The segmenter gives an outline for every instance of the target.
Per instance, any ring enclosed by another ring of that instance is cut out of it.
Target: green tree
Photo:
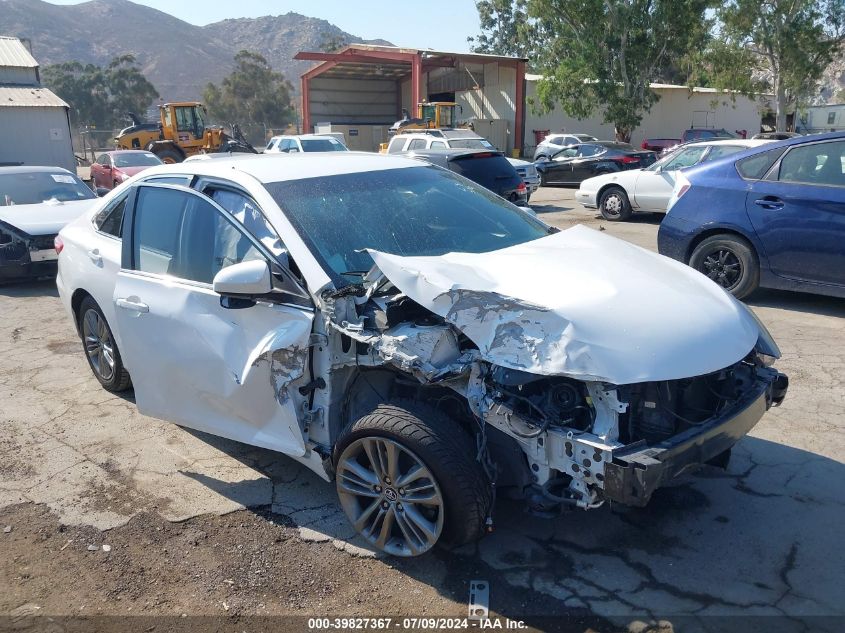
[[[477,0],[476,5],[479,16],[480,35],[466,38],[472,51],[479,53],[513,56],[533,59],[537,40],[533,22],[528,16],[527,8],[528,0]]]
[[[347,37],[341,34],[333,34],[329,32],[322,32],[320,36],[320,43],[318,47],[322,52],[331,53],[336,52],[344,48],[350,43]]]
[[[235,70],[223,79],[220,86],[210,83],[206,87],[203,98],[211,117],[221,121],[239,123],[260,123],[273,128],[281,128],[295,120],[295,112],[291,102],[292,87],[282,74],[273,71],[263,56],[253,52],[242,50],[235,57]]]
[[[706,57],[715,85],[747,93],[764,89],[771,90],[775,97],[776,126],[779,131],[785,130],[787,113],[800,107],[803,101],[813,94],[824,71],[840,50],[845,38],[845,0],[727,0],[718,11],[717,36]]]
[[[71,106],[72,121],[78,126],[90,126],[107,129],[121,126],[125,121],[127,112],[143,113],[159,95],[153,85],[146,79],[137,66],[133,55],[124,55],[115,58],[104,68],[91,64],[84,65],[76,60],[48,66],[42,72],[43,83]]]
[[[617,139],[628,142],[634,130],[659,97],[650,87],[651,82],[663,80],[667,70],[690,53],[702,47],[708,36],[708,23],[705,14],[711,0],[528,0],[528,13],[542,47],[538,47],[536,69],[544,76],[537,86],[538,106],[546,111],[559,103],[566,113],[577,118],[588,118],[598,107],[603,113],[604,121],[614,125]]]

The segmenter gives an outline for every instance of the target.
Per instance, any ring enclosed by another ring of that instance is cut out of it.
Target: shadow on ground
[[[421,559],[384,559],[384,563],[433,586],[448,599],[465,603],[470,579],[486,579],[491,585],[491,609],[502,616],[525,619],[542,630],[612,630],[636,619],[681,619],[684,630],[716,630],[727,625],[721,618],[756,616],[767,625],[760,630],[800,630],[808,616],[842,616],[845,612],[839,594],[841,569],[845,566],[838,526],[845,515],[845,465],[816,454],[749,436],[737,446],[727,472],[709,468],[656,492],[647,508],[633,509],[607,505],[592,512],[572,511],[551,520],[532,517],[516,502],[500,500],[494,513],[495,531],[480,541],[451,550],[441,549]],[[334,486],[280,455],[201,434],[197,435],[273,480],[273,510],[299,526],[305,538],[343,546],[357,542],[352,554],[372,555],[361,541],[356,541],[335,497]],[[250,508],[255,502],[252,484],[224,483],[200,473],[184,473],[225,496]],[[755,630],[757,620],[743,623],[743,630]],[[449,570],[445,577],[435,569],[443,564]],[[552,626],[551,615],[567,627]]]
[[[775,308],[797,312],[845,318],[845,298],[839,298],[813,294],[797,292],[766,289],[759,289],[745,301],[751,306],[760,307]]]
[[[0,296],[25,298],[28,297],[38,297],[43,296],[58,297],[55,278],[42,280],[13,282],[0,284]]]

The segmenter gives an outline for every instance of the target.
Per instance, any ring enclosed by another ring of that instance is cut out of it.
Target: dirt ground
[[[841,574],[845,566],[840,534],[845,514],[845,386],[845,301],[764,291],[749,301],[785,351],[779,366],[793,381],[784,407],[771,411],[735,451],[729,471],[706,470],[658,493],[648,508],[630,511],[607,507],[548,520],[526,516],[521,506],[503,500],[496,508],[496,531],[478,543],[412,560],[379,557],[356,541],[338,507],[332,486],[282,456],[190,431],[139,415],[131,399],[105,393],[89,373],[78,341],[50,282],[0,287],[0,340],[6,348],[0,359],[0,631],[191,630],[200,631],[327,630],[326,623],[309,623],[309,617],[391,617],[389,628],[434,630],[451,623],[404,621],[404,617],[466,617],[471,579],[489,582],[492,623],[540,630],[593,631],[840,631],[845,624]],[[627,224],[608,225],[573,202],[571,189],[543,189],[531,202],[545,220],[564,228],[581,222],[654,250],[659,216],[639,216]]]

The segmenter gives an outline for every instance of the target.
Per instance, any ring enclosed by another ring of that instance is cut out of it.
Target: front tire
[[[341,505],[356,531],[375,548],[397,556],[416,556],[426,553],[439,543],[458,545],[482,536],[492,499],[490,483],[476,458],[477,449],[472,437],[455,420],[432,408],[413,402],[402,401],[396,404],[383,404],[348,427],[334,447],[337,492]]]
[[[632,214],[632,209],[626,192],[620,187],[610,187],[600,194],[599,209],[602,216],[605,220],[612,222],[629,220]]]
[[[759,263],[752,245],[743,238],[729,234],[720,234],[705,238],[694,250],[689,261],[690,266],[702,273],[739,299],[746,297],[759,287]]]
[[[99,382],[107,390],[115,393],[124,391],[131,386],[131,380],[129,374],[123,366],[120,354],[109,326],[100,308],[90,295],[82,301],[78,312],[79,330],[87,360],[92,371]]]
[[[178,152],[172,149],[163,149],[155,152],[158,157],[163,163],[168,164],[173,164],[182,162],[184,159],[182,155]]]

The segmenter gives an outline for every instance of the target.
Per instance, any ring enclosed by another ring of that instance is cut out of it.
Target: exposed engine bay
[[[333,359],[334,368],[353,366],[365,375],[379,367],[390,371],[379,373],[378,387],[372,387],[382,399],[395,394],[447,403],[449,413],[479,437],[479,456],[496,484],[509,487],[508,493],[526,499],[532,509],[546,514],[568,506],[594,508],[609,500],[644,506],[658,481],[676,475],[694,464],[680,464],[671,474],[659,473],[641,485],[634,473],[641,465],[627,463],[644,452],[665,450],[680,438],[700,432],[742,410],[765,394],[765,406],[779,403],[786,388],[771,390],[775,372],[767,368],[755,350],[727,367],[695,377],[617,385],[603,380],[583,380],[563,375],[544,375],[489,363],[478,346],[453,323],[416,303],[374,268],[365,283],[325,295],[327,335],[340,335],[342,352]],[[717,454],[698,453],[695,464],[724,459],[736,437],[728,444],[713,442]]]

